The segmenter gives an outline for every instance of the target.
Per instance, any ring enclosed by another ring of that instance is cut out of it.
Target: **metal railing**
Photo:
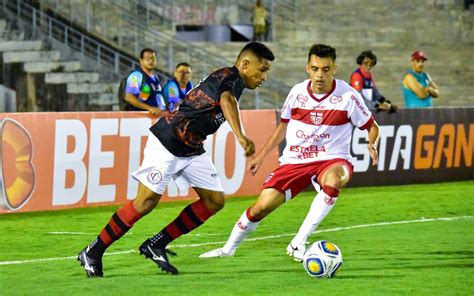
[[[61,42],[80,53],[82,60],[87,56],[96,62],[96,68],[99,69],[103,66],[107,66],[107,71],[111,71],[119,77],[123,77],[132,70],[139,67],[138,61],[120,53],[117,50],[94,39],[89,37],[75,29],[52,17],[30,5],[22,1],[0,0],[3,8],[6,13],[14,14],[30,27],[33,33],[38,30],[46,34],[49,38],[53,38]],[[158,73],[161,79],[168,79],[163,73]]]
[[[92,33],[99,35],[107,41],[117,46],[128,53],[136,55],[142,47],[153,47],[157,53],[159,66],[169,72],[174,70],[175,63],[185,61],[191,63],[196,78],[203,77],[214,70],[234,62],[218,53],[207,50],[204,46],[198,46],[184,40],[177,40],[173,31],[160,30],[150,26],[148,20],[157,18],[156,11],[136,9],[144,5],[144,1],[111,1],[103,0],[94,2],[94,11],[81,12],[81,7],[79,2],[48,0],[44,0],[40,2],[50,6],[59,5],[54,9],[65,16],[73,14],[67,10],[75,10],[74,20],[85,27],[89,26]],[[255,92],[254,107],[262,106],[266,107],[270,106],[278,108],[285,97],[290,87],[284,83],[269,79],[259,91]],[[148,17],[144,18],[142,13],[147,13]],[[211,43],[205,46],[212,46]]]

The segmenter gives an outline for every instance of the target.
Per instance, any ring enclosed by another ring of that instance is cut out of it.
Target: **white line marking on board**
[[[320,233],[336,232],[346,230],[382,226],[416,223],[459,220],[468,219],[473,219],[474,216],[459,216],[455,217],[426,218],[424,218],[413,220],[407,220],[387,222],[382,222],[369,224],[365,224],[343,227],[339,227],[319,230],[314,232],[315,234]],[[12,265],[41,262],[52,261],[76,259],[78,256],[69,256],[63,257],[44,258],[27,260],[5,261],[0,261],[0,265]],[[192,244],[181,244],[171,245],[171,247],[178,248],[198,247],[207,245],[224,244],[226,241],[220,241],[218,242],[211,242]],[[265,240],[284,237],[292,236],[296,235],[293,232],[288,234],[274,235],[251,238],[244,240],[247,241],[252,241]],[[124,254],[136,253],[139,251],[133,250],[126,251],[122,251],[110,252],[103,255],[107,256],[119,255]]]

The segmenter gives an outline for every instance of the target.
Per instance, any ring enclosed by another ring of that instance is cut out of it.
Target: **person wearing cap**
[[[405,106],[408,108],[424,108],[433,106],[433,98],[437,98],[439,95],[438,87],[427,73],[423,72],[424,64],[427,60],[426,55],[421,51],[416,51],[411,55],[412,63],[412,68],[406,72],[403,78],[402,85],[403,94],[405,99]]]

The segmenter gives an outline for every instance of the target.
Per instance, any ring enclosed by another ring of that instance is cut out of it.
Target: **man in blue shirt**
[[[124,101],[126,102],[125,111],[148,111],[155,115],[160,115],[162,110],[166,110],[166,105],[163,99],[161,85],[159,79],[153,71],[157,63],[155,50],[148,48],[144,48],[140,54],[140,68],[130,73],[126,80]]]
[[[427,73],[423,72],[424,64],[427,60],[426,55],[421,51],[416,51],[411,55],[412,61],[412,69],[408,70],[403,78],[402,87],[405,100],[405,106],[408,108],[421,108],[432,107],[433,105],[432,99],[439,97],[439,90],[435,83]]]
[[[163,95],[166,103],[170,112],[174,112],[179,104],[184,100],[186,94],[193,88],[192,77],[192,70],[191,66],[187,63],[182,62],[178,64],[175,69],[174,78],[170,79],[166,84],[163,89]]]

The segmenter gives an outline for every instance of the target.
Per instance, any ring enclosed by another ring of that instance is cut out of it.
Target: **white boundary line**
[[[429,222],[462,220],[474,218],[474,216],[458,216],[456,217],[425,218],[423,218],[412,220],[407,220],[375,223],[333,228],[316,231],[312,234],[334,232],[362,228],[363,228],[394,225]],[[14,265],[30,263],[76,259],[78,256],[68,256],[66,257],[62,257],[44,258],[27,260],[7,261],[0,261],[0,265]],[[172,245],[169,247],[178,248],[198,247],[208,245],[224,244],[226,241],[221,241],[217,242],[210,242],[194,244],[182,244]],[[288,234],[274,235],[251,238],[244,240],[247,241],[254,241],[265,240],[284,237],[292,236],[296,233],[290,233]],[[119,255],[123,254],[136,253],[136,250],[130,250],[126,251],[109,252],[104,255],[108,256]],[[69,232],[66,234],[74,234]],[[55,233],[60,235],[60,232]]]

